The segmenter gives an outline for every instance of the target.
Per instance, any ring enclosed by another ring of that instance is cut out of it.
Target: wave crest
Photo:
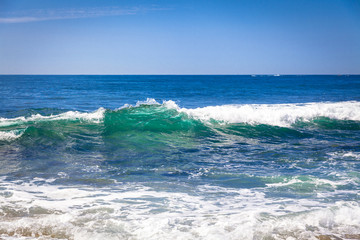
[[[326,117],[331,119],[360,121],[360,102],[352,101],[347,102],[323,102],[315,103],[293,104],[256,104],[234,105],[210,106],[202,108],[190,109],[182,108],[178,108],[178,111],[184,112],[194,118],[203,121],[208,121],[212,120],[221,121],[225,123],[243,123],[255,125],[258,124],[263,124],[284,127],[288,127],[300,121],[307,122],[319,117]]]
[[[34,123],[65,120],[72,121],[81,121],[99,124],[110,117],[115,121],[120,120],[131,128],[131,124],[139,125],[138,123],[146,124],[147,121],[158,122],[161,129],[161,121],[165,124],[170,122],[176,118],[176,122],[183,121],[196,120],[206,124],[213,122],[220,124],[239,124],[259,125],[261,124],[280,127],[292,127],[297,123],[301,122],[306,123],[321,118],[333,120],[341,120],[360,121],[360,102],[355,101],[341,102],[324,102],[312,103],[290,104],[250,104],[210,106],[198,108],[182,108],[172,100],[165,101],[161,104],[153,99],[149,98],[145,101],[140,101],[134,106],[127,104],[113,111],[100,108],[93,112],[86,112],[70,111],[55,115],[45,116],[39,114],[35,114],[28,117],[23,116],[14,118],[0,118],[0,130],[5,131],[0,133],[0,137],[6,139],[14,138],[18,136],[13,133],[9,132],[10,128],[16,126],[27,126]],[[356,122],[349,126],[344,127],[359,128]],[[127,123],[128,119],[131,122]]]
[[[74,111],[70,111],[66,112],[56,115],[45,116],[38,114],[31,115],[30,117],[25,117],[23,116],[15,118],[0,118],[0,127],[5,127],[24,124],[34,122],[48,121],[71,120],[79,120],[92,122],[97,123],[101,122],[104,117],[105,111],[107,111],[103,108],[99,108],[99,109],[93,112],[89,113]]]
[[[10,141],[18,138],[22,136],[24,133],[26,129],[21,129],[19,130],[4,131],[0,131],[0,141]]]

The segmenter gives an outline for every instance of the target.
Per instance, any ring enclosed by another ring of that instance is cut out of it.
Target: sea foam
[[[0,118],[0,127],[4,127],[16,125],[25,124],[31,122],[47,121],[68,120],[74,120],[87,121],[97,123],[101,122],[104,116],[104,114],[106,110],[104,108],[100,108],[95,111],[89,113],[85,112],[71,111],[66,112],[56,115],[44,116],[39,114],[35,114],[28,117],[23,117],[23,116],[15,118]]]
[[[95,189],[88,187],[75,188],[51,185],[40,179],[35,179],[31,183],[19,182],[15,183],[0,181],[0,233],[2,237],[33,237],[83,239],[170,239],[217,239],[221,238],[232,239],[286,239],[290,237],[298,239],[313,239],[320,234],[330,234],[340,236],[357,233],[360,222],[360,207],[358,203],[352,202],[343,202],[329,203],[319,202],[315,199],[297,199],[267,198],[264,193],[256,189],[235,189],[204,185],[197,187],[197,195],[180,192],[170,192],[160,191],[136,184],[120,184],[117,188],[109,189]]]
[[[26,129],[22,129],[20,130],[16,130],[4,131],[0,131],[0,141],[10,141],[18,138],[21,137]]]
[[[153,99],[149,98],[145,101],[138,101],[135,106],[127,104],[115,110],[118,111],[125,108],[140,108],[145,105],[158,106],[162,106],[170,109],[174,109],[181,113],[185,113],[190,117],[204,122],[208,122],[212,120],[226,124],[241,123],[254,125],[259,124],[264,124],[283,127],[289,127],[299,121],[305,122],[310,121],[319,117],[324,117],[337,120],[347,120],[360,121],[360,102],[355,101],[339,102],[319,102],[309,103],[287,104],[236,104],[230,105],[210,106],[198,108],[183,108],[171,100],[165,101],[161,104]],[[31,122],[45,121],[72,120],[86,121],[96,123],[101,123],[105,117],[106,108],[99,108],[98,110],[89,113],[85,112],[71,111],[66,112],[56,115],[44,116],[37,114],[28,117],[6,118],[0,118],[0,127],[4,127],[25,124]]]
[[[212,120],[221,121],[225,123],[236,123],[259,124],[264,124],[284,127],[288,127],[297,122],[298,121],[309,121],[319,117],[325,117],[338,120],[349,120],[360,121],[360,102],[355,101],[341,102],[321,102],[311,103],[289,104],[251,104],[231,105],[211,106],[200,108],[190,109],[178,107],[174,102],[169,101],[164,103],[165,106],[176,109],[181,112],[183,112],[196,119],[203,121],[207,121]]]

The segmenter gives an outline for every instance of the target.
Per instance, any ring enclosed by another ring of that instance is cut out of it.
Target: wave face
[[[357,82],[328,81],[314,80],[306,89],[304,80],[290,95],[291,84],[282,76],[265,78],[260,81],[261,87],[252,80],[235,77],[235,80],[205,80],[201,77],[193,77],[183,86],[176,81],[170,82],[148,76],[152,80],[132,83],[133,77],[120,83],[107,76],[104,82],[81,76],[66,81],[63,77],[55,77],[49,83],[40,77],[38,81],[50,89],[37,95],[37,87],[24,90],[27,84],[3,83],[0,75],[0,84],[16,85],[22,88],[0,111],[0,239],[7,239],[250,239],[356,239],[360,237],[360,147],[360,102]],[[151,92],[173,100],[157,101],[153,99],[123,105],[130,96],[153,96]],[[273,98],[263,104],[261,99],[274,94]],[[6,88],[0,88],[1,93],[14,93]],[[250,98],[257,93],[257,102]],[[51,92],[52,87],[63,90]],[[331,97],[321,97],[330,92]],[[25,94],[34,90],[30,97]],[[241,101],[236,97],[243,94]],[[43,108],[36,108],[44,102]],[[296,103],[305,98],[304,103]],[[287,103],[281,99],[291,99]]]
[[[55,115],[44,116],[39,114],[34,114],[27,117],[22,116],[14,118],[0,118],[0,128],[4,129],[11,128],[19,128],[42,124],[74,124],[74,123],[103,125],[107,128],[115,128],[119,131],[124,130],[138,130],[161,131],[165,132],[170,131],[187,131],[212,127],[219,125],[228,125],[235,126],[239,124],[251,126],[264,125],[291,128],[295,128],[300,126],[311,125],[319,127],[326,127],[340,128],[348,126],[356,129],[360,120],[360,102],[352,101],[348,102],[324,103],[288,104],[257,104],[213,106],[191,109],[181,108],[173,101],[165,101],[161,105],[153,99],[147,99],[147,101],[139,102],[134,106],[126,105],[116,110],[107,110],[100,108],[93,112],[88,113],[75,111],[70,111]],[[9,130],[1,132],[1,139],[3,140],[16,138],[21,136],[20,131]]]

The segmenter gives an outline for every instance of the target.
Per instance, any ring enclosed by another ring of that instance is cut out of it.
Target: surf
[[[12,118],[0,118],[0,141],[11,141],[28,135],[36,129],[46,129],[50,131],[62,131],[66,134],[69,129],[75,130],[76,126],[102,129],[102,133],[109,135],[119,132],[139,131],[165,133],[181,133],[211,135],[219,130],[228,134],[238,134],[246,136],[246,132],[258,132],[258,134],[269,134],[280,135],[284,133],[294,133],[302,128],[309,128],[355,130],[360,129],[360,102],[355,101],[341,102],[330,102],[287,104],[246,104],[211,106],[199,108],[183,108],[171,100],[160,103],[151,98],[132,106],[127,104],[115,110],[100,108],[92,112],[66,111],[59,114],[53,114],[43,115],[36,113],[29,116],[19,116]]]

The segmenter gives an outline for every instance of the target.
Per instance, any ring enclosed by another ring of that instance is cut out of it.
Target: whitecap
[[[105,111],[106,111],[104,108],[100,108],[96,110],[97,111],[87,113],[87,112],[70,111],[66,112],[56,115],[45,116],[38,114],[31,115],[30,117],[23,117],[23,116],[15,118],[0,118],[0,127],[13,126],[13,125],[24,124],[31,122],[46,121],[69,120],[78,120],[99,123],[103,120]]]
[[[289,127],[298,121],[309,121],[319,117],[326,117],[339,120],[349,120],[360,121],[360,102],[355,101],[341,102],[323,102],[294,104],[249,104],[231,105],[211,106],[200,108],[190,109],[178,107],[175,103],[168,101],[165,105],[183,112],[196,119],[203,121],[207,121],[212,120],[221,121],[225,123],[236,123],[259,124],[264,124],[285,127]]]

